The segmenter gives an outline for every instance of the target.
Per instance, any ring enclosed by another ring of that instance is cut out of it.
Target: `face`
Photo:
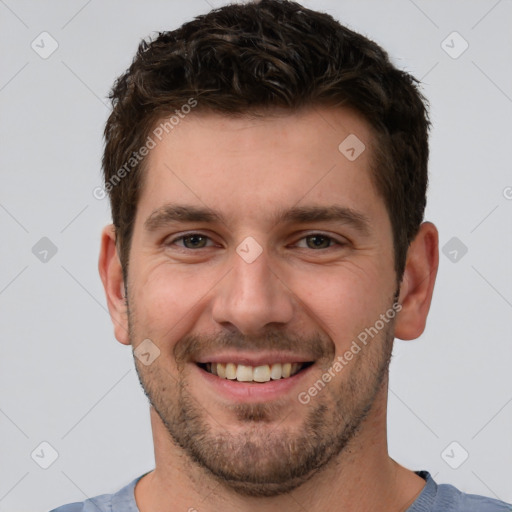
[[[323,108],[257,119],[231,119],[215,114],[189,114],[151,150],[134,225],[127,282],[130,341],[135,350],[143,341],[156,358],[148,365],[134,358],[141,384],[173,440],[189,458],[241,494],[257,496],[281,494],[295,488],[338,457],[362,428],[385,382],[393,338],[393,305],[396,289],[391,224],[383,202],[370,180],[371,134],[365,122],[351,110]],[[367,147],[358,157],[362,145],[340,151],[338,146],[352,133]]]

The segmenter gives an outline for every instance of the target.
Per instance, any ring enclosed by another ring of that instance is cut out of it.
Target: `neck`
[[[317,512],[328,510],[349,510],[355,512],[374,510],[397,512],[405,511],[423,489],[426,482],[414,473],[402,467],[390,458],[387,450],[386,409],[387,387],[384,386],[372,409],[356,435],[340,454],[323,468],[312,475],[310,479],[291,492],[280,496],[259,498],[239,495],[189,459],[182,449],[174,444],[156,411],[151,407],[151,419],[155,451],[155,470],[139,480],[135,489],[135,498],[140,512],[182,510],[208,512],[219,510],[230,512],[242,510],[249,512],[276,512],[284,509]]]

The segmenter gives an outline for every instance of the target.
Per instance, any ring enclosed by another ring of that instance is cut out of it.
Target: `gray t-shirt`
[[[426,485],[418,497],[406,512],[512,512],[512,505],[486,497],[462,493],[453,486],[445,484],[438,485],[427,471],[420,471],[415,473],[426,480]],[[78,503],[73,503],[56,508],[49,512],[140,512],[136,504],[134,493],[135,486],[138,480],[143,477],[145,473],[114,494],[104,494]]]

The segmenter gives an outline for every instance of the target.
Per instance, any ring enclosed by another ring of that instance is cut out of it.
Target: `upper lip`
[[[235,352],[224,352],[201,356],[194,361],[199,364],[212,363],[231,363],[252,366],[259,366],[267,364],[284,363],[304,363],[314,361],[314,358],[306,355],[299,355],[286,352],[266,352],[250,353],[237,351]]]

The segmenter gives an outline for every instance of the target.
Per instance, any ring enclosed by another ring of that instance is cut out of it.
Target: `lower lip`
[[[315,365],[309,366],[291,377],[268,381],[263,383],[247,382],[240,382],[236,380],[231,380],[219,377],[206,371],[194,364],[195,369],[206,381],[209,387],[212,388],[219,394],[231,401],[244,402],[265,402],[285,397],[296,387],[304,382],[304,378]]]

